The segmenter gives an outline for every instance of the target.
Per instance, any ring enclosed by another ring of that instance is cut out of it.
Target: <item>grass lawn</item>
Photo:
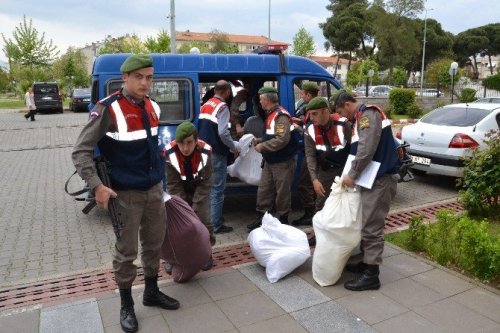
[[[4,109],[21,108],[25,108],[25,105],[24,100],[16,99],[0,99],[0,109]]]
[[[391,119],[405,119],[409,118],[408,115],[391,114]]]

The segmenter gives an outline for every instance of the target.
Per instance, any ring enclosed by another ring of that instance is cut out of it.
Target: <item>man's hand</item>
[[[117,197],[117,193],[102,184],[100,184],[95,187],[95,199],[97,204],[107,210],[108,208],[109,199],[111,198],[115,198]]]
[[[314,190],[318,196],[323,197],[325,196],[326,191],[325,191],[323,186],[319,180],[317,179],[316,178],[313,182],[313,186]]]
[[[237,138],[238,137],[240,137],[244,135],[244,129],[238,122],[235,127],[236,131]]]
[[[349,176],[348,175],[344,175],[342,178],[342,186],[346,187],[350,187],[351,188],[355,186],[354,180]]]
[[[234,155],[235,160],[239,155],[240,153],[240,150],[238,149],[236,149],[232,151]]]
[[[262,152],[262,145],[263,144],[259,143],[255,146],[255,150],[260,153]]]

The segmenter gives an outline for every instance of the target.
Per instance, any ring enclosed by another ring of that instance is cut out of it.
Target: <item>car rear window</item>
[[[479,109],[477,108],[449,107],[447,108],[440,108],[433,111],[421,119],[421,122],[430,124],[439,125],[454,126],[463,127],[472,126],[476,124],[488,115],[492,110]]]
[[[45,94],[50,94],[48,93],[55,94],[57,93],[57,86],[34,86],[34,93]]]
[[[82,96],[83,95],[90,95],[91,93],[90,89],[75,89],[74,91],[74,95]]]

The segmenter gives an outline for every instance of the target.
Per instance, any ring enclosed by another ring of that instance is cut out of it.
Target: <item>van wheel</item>
[[[59,109],[58,108],[58,113],[63,113],[63,111],[64,111],[62,107]]]

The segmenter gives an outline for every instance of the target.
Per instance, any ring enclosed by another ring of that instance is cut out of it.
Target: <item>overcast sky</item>
[[[129,33],[135,33],[143,38],[149,35],[156,35],[160,29],[170,30],[170,24],[167,18],[170,10],[170,0],[139,0],[133,1],[119,0],[0,0],[0,32],[10,39],[15,28],[22,20],[23,15],[33,19],[33,25],[40,32],[45,32],[47,40],[51,38],[62,54],[69,46],[82,47],[92,42],[102,40],[108,35],[116,37]],[[176,31],[209,32],[216,29],[229,33],[268,36],[268,0],[176,0]],[[271,0],[271,39],[290,43],[301,25],[314,36],[317,53],[326,55],[323,45],[325,40],[318,25],[332,14],[324,8],[329,2],[325,0]],[[428,17],[433,18],[440,22],[444,30],[457,34],[462,31],[489,23],[500,22],[500,1],[496,0],[428,0],[425,7],[434,9],[428,12]],[[0,60],[6,61],[4,53],[0,51]],[[0,50],[5,45],[0,38]],[[424,18],[423,12],[419,17]]]

